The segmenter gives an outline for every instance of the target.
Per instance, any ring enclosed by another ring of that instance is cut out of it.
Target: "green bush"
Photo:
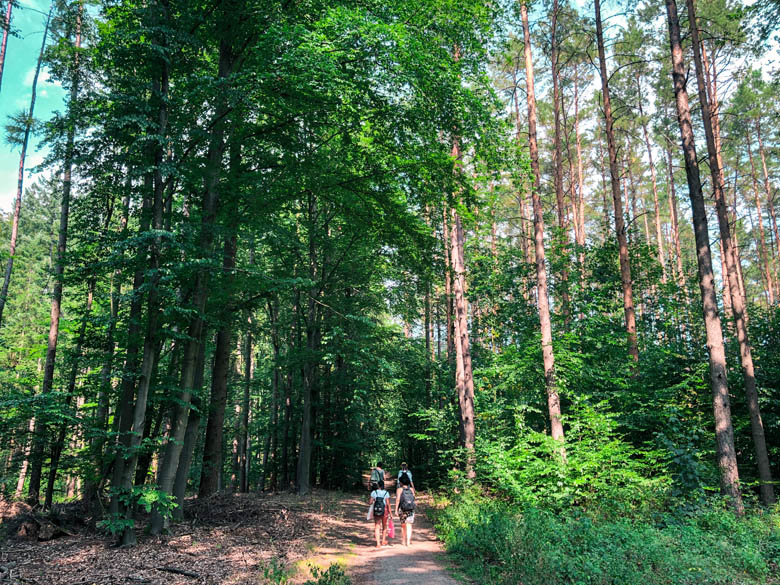
[[[335,563],[329,566],[327,570],[322,570],[315,566],[311,566],[312,574],[316,581],[309,580],[303,585],[351,585],[351,581],[339,564]]]
[[[776,563],[780,555],[780,516],[776,514],[756,514],[740,519],[715,502],[708,508],[684,515],[662,514],[654,520],[595,518],[574,510],[558,514],[533,508],[520,509],[472,491],[435,513],[436,527],[448,550],[461,559],[467,572],[491,585],[564,585],[728,585],[771,583],[780,577]]]
[[[573,408],[572,413],[566,420],[566,464],[562,462],[558,452],[560,445],[547,434],[526,429],[518,429],[518,433],[509,440],[483,440],[478,443],[477,472],[479,478],[495,492],[505,495],[519,504],[553,510],[563,510],[575,506],[602,515],[609,513],[618,516],[642,514],[657,507],[666,496],[673,479],[664,466],[664,455],[660,450],[638,449],[620,435],[617,430],[617,424],[609,414],[583,403]]]

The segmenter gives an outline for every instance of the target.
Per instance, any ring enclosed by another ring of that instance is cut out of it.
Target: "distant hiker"
[[[405,546],[411,546],[412,526],[414,522],[414,512],[416,507],[415,496],[415,491],[411,483],[410,474],[404,474],[399,475],[399,486],[396,492],[396,500],[395,513],[399,518],[402,530],[402,541]]]
[[[384,482],[385,478],[385,473],[383,468],[383,464],[380,460],[372,471],[369,484],[371,490],[376,490],[378,486],[380,481]]]
[[[390,493],[384,489],[384,480],[379,478],[377,488],[371,492],[370,504],[373,515],[375,540],[377,549],[387,545],[386,532],[388,519],[390,512]]]
[[[402,475],[407,474],[409,481],[411,487],[414,488],[414,484],[413,482],[411,469],[410,471],[406,462],[403,462],[397,476],[398,481],[400,482]]]

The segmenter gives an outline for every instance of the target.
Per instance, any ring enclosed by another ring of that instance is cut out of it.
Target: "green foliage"
[[[346,574],[342,566],[336,563],[332,563],[325,571],[315,566],[311,566],[311,569],[314,580],[307,580],[303,585],[351,585],[352,581]]]
[[[259,567],[261,571],[265,583],[269,585],[285,585],[290,581],[291,577],[289,568],[280,563],[276,557],[272,557],[268,562],[261,563]]]
[[[179,505],[171,495],[150,485],[138,485],[128,492],[121,492],[116,488],[114,492],[115,496],[123,506],[131,507],[138,506],[144,509],[147,514],[151,512],[153,508],[158,511],[165,518],[171,519],[174,509]],[[134,527],[134,521],[122,515],[107,515],[104,519],[98,522],[98,526],[113,535],[119,535],[127,529]]]
[[[485,497],[475,490],[452,499],[452,503],[436,513],[436,526],[449,551],[463,561],[466,571],[483,582],[499,585],[522,583],[529,585],[587,584],[592,585],[706,585],[745,585],[772,582],[780,576],[775,563],[780,545],[780,517],[776,514],[760,513],[739,519],[727,509],[714,503],[683,516],[664,514],[652,518],[594,518],[574,508],[558,514],[532,507],[519,508],[506,502]]]
[[[621,516],[636,514],[638,510],[653,508],[661,501],[671,480],[661,465],[662,454],[656,451],[636,448],[617,432],[613,417],[596,408],[581,404],[573,407],[565,418],[566,428],[566,463],[561,460],[560,445],[546,434],[522,428],[522,420],[518,421],[518,431],[514,441],[501,440],[495,442],[479,440],[477,471],[486,484],[520,504],[554,510],[561,510],[576,507],[589,511]]]

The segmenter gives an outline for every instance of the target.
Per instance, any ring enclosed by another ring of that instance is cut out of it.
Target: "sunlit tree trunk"
[[[728,218],[728,212],[725,199],[725,183],[713,128],[713,117],[710,107],[703,69],[694,0],[686,0],[688,11],[699,98],[701,108],[717,214],[721,237],[722,256],[725,260],[724,280],[728,283],[727,292],[731,295],[730,304],[736,327],[747,400],[751,422],[751,427],[761,483],[761,501],[768,506],[774,503],[775,499],[763,425],[758,400],[753,360],[745,319],[746,309],[739,289],[735,256]]]
[[[640,115],[642,122],[642,129],[648,155],[648,162],[651,173],[652,188],[653,194],[655,226],[656,240],[658,248],[658,256],[659,262],[662,268],[662,282],[666,284],[667,278],[665,257],[660,215],[656,171],[652,151],[652,147],[642,104],[644,97],[641,90],[639,76],[637,75],[636,79],[639,98],[638,103]]]
[[[686,68],[684,62],[676,0],[666,0],[672,65],[672,73],[680,131],[693,217],[703,315],[705,325],[710,367],[710,384],[712,392],[716,432],[718,464],[721,472],[721,486],[739,515],[744,511],[741,497],[728,391],[726,360],[720,320],[718,310],[708,231],[706,211],[701,185],[686,84]]]
[[[5,17],[2,26],[3,31],[1,44],[0,45],[0,89],[2,86],[2,80],[6,55],[7,43],[10,31],[10,27],[13,4],[13,0],[7,0],[6,11]]]
[[[72,363],[65,394],[65,409],[68,413],[76,392],[76,382],[81,363],[83,345],[84,345],[87,324],[92,308],[95,284],[92,280],[88,285],[85,310],[72,354]],[[66,440],[70,424],[69,420],[60,424],[56,438],[52,444],[48,479],[44,502],[44,509],[51,509],[54,489],[60,459]]]
[[[25,161],[34,115],[37,92],[37,85],[47,40],[52,11],[55,6],[52,2],[47,18],[40,51],[37,62],[32,84],[30,105],[25,122],[25,128],[22,142],[17,182],[17,190],[14,208],[8,258],[2,288],[0,292],[0,327],[2,324],[3,314],[8,294],[17,242],[19,221],[23,191]],[[39,476],[36,491],[36,498],[40,483]]]
[[[633,296],[633,289],[626,231],[623,214],[621,195],[620,178],[610,97],[602,26],[600,0],[595,0],[594,4],[599,61],[599,67],[601,79],[603,104],[608,151],[612,193],[613,197],[615,220],[615,227],[619,248],[619,259],[629,354],[637,365],[639,359],[635,310]]]
[[[579,90],[578,67],[575,63],[574,72],[574,122],[576,142],[577,170],[577,203],[576,207],[577,221],[579,225],[577,243],[580,248],[579,255],[580,268],[583,280],[584,274],[585,254],[584,250],[585,242],[585,208],[584,185],[584,177],[582,155],[581,134],[579,120]]]
[[[774,199],[767,167],[765,150],[761,130],[760,118],[757,118],[755,122],[757,139],[759,147],[759,152],[762,165],[764,186],[767,206],[776,247],[779,261],[780,261],[780,238],[774,206]],[[775,297],[780,296],[780,282],[777,281],[777,276],[775,273]]]
[[[763,274],[766,285],[766,294],[769,306],[774,305],[774,286],[769,261],[769,255],[767,250],[760,193],[751,144],[751,137],[749,133],[746,136],[747,148],[751,170],[751,175],[754,198],[758,218],[759,246],[760,244],[759,253],[760,261],[762,265],[761,270]]]
[[[59,335],[59,326],[64,282],[65,258],[67,243],[70,203],[72,188],[72,173],[75,139],[75,119],[73,114],[79,91],[79,52],[81,45],[81,23],[83,4],[79,2],[74,35],[74,52],[71,72],[71,85],[68,108],[69,112],[67,120],[67,134],[63,166],[63,187],[60,205],[60,217],[57,250],[57,258],[54,268],[54,283],[51,302],[50,323],[41,394],[48,395],[52,389],[56,359],[56,353]],[[43,449],[45,440],[41,435],[44,429],[36,429],[34,436],[33,458],[29,496],[30,500],[37,497],[41,472]],[[45,507],[50,508],[54,479],[63,445],[53,445],[50,484],[47,488]],[[91,307],[91,293],[88,300]],[[39,425],[43,422],[39,416]]]
[[[561,410],[555,371],[555,363],[552,342],[552,330],[547,287],[547,277],[545,261],[543,211],[539,192],[540,186],[540,173],[538,153],[536,124],[537,118],[534,83],[534,74],[528,17],[528,10],[526,4],[520,4],[525,47],[524,49],[526,76],[529,134],[529,146],[533,179],[532,192],[534,220],[534,242],[537,288],[537,302],[541,332],[543,365],[552,438],[563,443],[564,439],[564,432],[561,420]],[[560,452],[562,459],[566,459],[565,448],[561,445]]]

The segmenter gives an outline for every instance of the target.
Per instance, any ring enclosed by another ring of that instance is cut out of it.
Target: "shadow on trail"
[[[368,507],[368,495],[362,498],[358,496],[352,497],[344,501],[344,513],[340,536],[343,542],[348,544],[352,554],[348,560],[349,572],[356,585],[409,585],[413,584],[438,585],[456,585],[456,582],[445,569],[446,563],[441,545],[437,539],[430,523],[426,517],[424,504],[420,505],[415,517],[411,546],[407,547],[401,543],[401,529],[396,517],[396,538],[387,540],[390,546],[376,549],[373,534],[373,522],[365,520]]]

